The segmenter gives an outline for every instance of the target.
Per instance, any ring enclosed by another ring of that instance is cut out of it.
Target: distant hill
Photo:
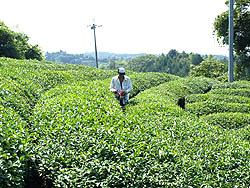
[[[228,58],[226,56],[218,55],[202,55],[198,54],[181,52],[181,53],[174,49],[172,49],[166,54],[148,54],[144,53],[134,54],[121,54],[106,52],[98,52],[98,60],[99,68],[106,69],[116,69],[121,66],[122,66],[129,70],[137,72],[166,72],[183,77],[188,76],[190,71],[190,64],[199,65],[201,62],[209,57],[215,58],[219,61],[222,61],[226,63]],[[79,64],[86,65],[92,67],[96,67],[95,54],[94,52],[88,52],[81,54],[70,54],[63,51],[49,53],[48,51],[45,56],[46,60],[58,63],[62,63]]]
[[[60,63],[83,64],[89,66],[95,66],[95,53],[93,52],[89,52],[81,54],[69,54],[64,51],[60,51],[58,52],[51,52],[53,53],[47,52],[45,55],[46,60],[55,62]],[[98,60],[99,64],[104,64],[110,62],[108,61],[112,61],[121,60],[119,61],[128,60],[134,58],[138,56],[145,55],[145,53],[135,54],[120,54],[105,52],[99,52],[98,55]]]
[[[228,60],[228,56],[220,55],[212,55],[212,57],[216,57],[218,59],[224,59]],[[209,56],[207,55],[200,55],[203,57]]]
[[[121,53],[123,54],[117,53],[103,52],[99,52],[98,54],[98,58],[101,59],[110,59],[123,60],[127,60],[137,57],[137,56],[146,55],[146,53],[133,54]],[[93,52],[87,52],[83,54],[90,56],[95,57],[95,53]]]

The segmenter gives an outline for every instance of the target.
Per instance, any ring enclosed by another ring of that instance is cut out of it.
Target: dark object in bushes
[[[176,103],[183,109],[185,109],[185,98],[179,98],[178,102]]]

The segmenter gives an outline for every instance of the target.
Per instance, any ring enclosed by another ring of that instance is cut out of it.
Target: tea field
[[[137,73],[128,71],[127,75],[131,78],[133,86],[131,97],[124,114],[109,88],[111,78],[116,75],[116,71],[98,69],[81,65],[59,64],[43,61],[18,60],[6,58],[0,58],[0,183],[1,187],[106,187],[225,187],[250,187],[250,81],[239,81],[231,83],[222,83],[212,79],[204,78],[182,78],[164,73]]]

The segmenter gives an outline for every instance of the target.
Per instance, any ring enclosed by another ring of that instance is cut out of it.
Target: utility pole
[[[229,5],[229,63],[228,67],[229,75],[228,80],[229,82],[233,82],[233,70],[234,66],[233,59],[233,8],[234,0],[230,0]]]
[[[96,68],[98,68],[98,61],[97,50],[96,39],[96,35],[95,31],[96,27],[100,27],[103,25],[97,25],[93,23],[93,25],[88,25],[92,28],[90,29],[93,29],[94,33],[94,37],[95,49],[95,54],[96,64]]]

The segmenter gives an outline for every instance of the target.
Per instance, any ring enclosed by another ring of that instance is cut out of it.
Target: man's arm
[[[113,87],[115,87],[114,80],[113,78],[111,81],[110,87],[110,91],[114,93],[118,92],[116,91],[118,90]]]
[[[129,78],[128,83],[128,89],[124,91],[127,93],[128,93],[133,89],[131,80]]]

